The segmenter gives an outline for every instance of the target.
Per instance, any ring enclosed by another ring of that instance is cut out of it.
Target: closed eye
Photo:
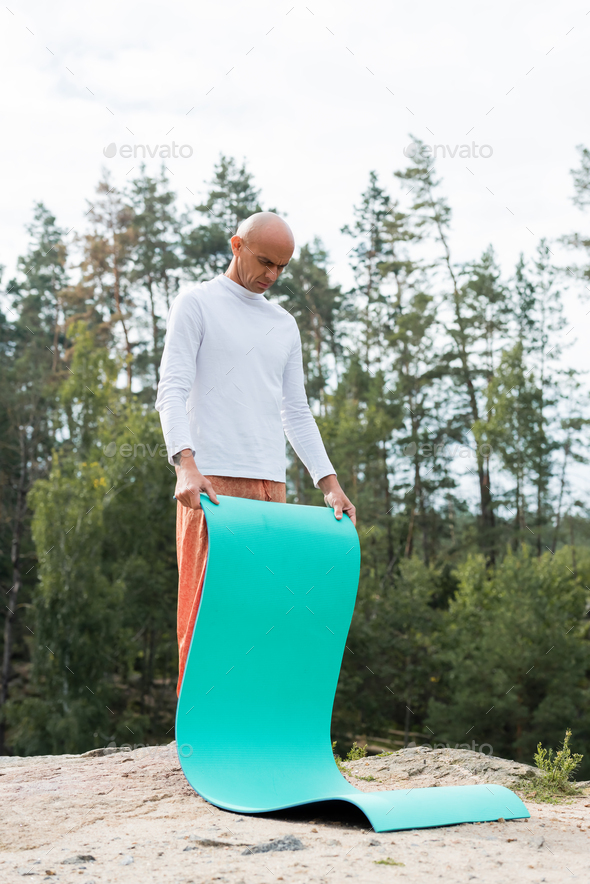
[[[284,269],[287,265],[288,264],[284,264],[274,265],[274,262],[273,262],[268,259],[262,257],[258,257],[259,262],[264,265],[269,265],[276,266],[280,270]]]

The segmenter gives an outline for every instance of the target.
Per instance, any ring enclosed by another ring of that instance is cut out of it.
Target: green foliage
[[[367,747],[366,745],[359,747],[356,740],[346,756],[345,761],[349,762],[358,760],[367,756]]]
[[[75,348],[71,374],[61,388],[61,398],[71,419],[70,449],[55,455],[48,478],[37,482],[30,498],[34,510],[33,537],[40,558],[39,579],[32,601],[34,614],[30,624],[33,668],[26,695],[7,704],[14,748],[23,754],[83,751],[110,741],[139,743],[172,727],[174,703],[161,697],[163,684],[174,684],[176,656],[175,639],[175,608],[174,511],[171,505],[168,467],[157,415],[132,398],[128,399],[115,387],[116,364],[82,323],[75,330]]]
[[[583,754],[572,754],[569,745],[572,734],[571,730],[567,728],[561,749],[555,753],[552,749],[545,749],[539,741],[534,758],[537,767],[543,772],[546,783],[556,791],[562,791],[570,789],[573,775],[582,762]]]
[[[438,663],[442,677],[436,695],[430,699],[426,722],[441,742],[475,740],[477,744],[488,744],[495,755],[512,757],[524,761],[531,761],[539,739],[556,743],[565,721],[575,721],[582,740],[587,740],[590,733],[590,700],[588,624],[585,618],[590,560],[587,553],[578,564],[579,576],[575,576],[571,568],[571,550],[565,547],[553,555],[549,551],[539,558],[532,555],[529,548],[523,546],[515,552],[508,550],[501,564],[494,570],[488,569],[482,556],[469,557],[458,569],[459,588],[443,618]]]
[[[258,203],[259,191],[254,185],[252,177],[243,163],[240,167],[233,158],[221,155],[209,186],[206,202],[195,207],[204,220],[195,226],[191,216],[185,215],[183,235],[181,240],[184,264],[190,277],[197,280],[208,279],[225,271],[231,259],[231,247],[229,241],[236,231],[238,224],[250,215],[263,209]]]
[[[31,502],[34,508],[33,537],[38,550],[42,552],[39,581],[34,597],[35,614],[31,620],[34,639],[31,694],[21,704],[9,707],[9,715],[15,724],[14,745],[24,754],[75,752],[94,743],[93,734],[98,731],[103,738],[111,732],[109,707],[114,705],[115,691],[110,679],[105,677],[112,668],[118,646],[122,585],[106,580],[100,565],[100,548],[104,527],[104,497],[106,481],[99,463],[79,464],[75,470],[70,463],[63,470],[57,456],[49,478],[36,483]]]
[[[358,599],[344,656],[333,719],[333,730],[343,742],[349,734],[386,735],[390,729],[408,724],[408,730],[414,731],[414,722],[425,714],[437,668],[433,660],[441,611],[435,605],[440,585],[439,575],[434,568],[425,566],[417,557],[402,561],[392,575],[381,579],[373,564],[374,551],[365,552],[365,547],[382,539],[373,531],[362,540],[364,562]]]
[[[395,176],[405,192],[398,201],[372,171],[343,231],[350,240],[351,287],[344,291],[335,281],[329,255],[318,237],[302,245],[271,292],[300,325],[307,394],[342,485],[358,507],[362,568],[357,605],[345,649],[331,727],[339,745],[358,753],[360,744],[394,749],[418,738],[457,745],[489,744],[495,753],[531,762],[538,742],[554,746],[570,721],[581,747],[590,745],[588,626],[590,519],[570,468],[587,463],[588,401],[583,379],[558,367],[562,336],[561,277],[547,242],[505,278],[491,246],[462,267],[454,260],[450,243],[451,211],[431,161],[419,156]],[[83,751],[108,742],[163,742],[173,733],[177,668],[174,473],[167,461],[154,401],[168,308],[179,287],[225,271],[231,256],[229,239],[242,219],[260,209],[260,191],[245,164],[221,155],[201,203],[182,212],[167,175],[141,172],[121,189],[105,178],[99,185],[74,251],[50,211],[40,203],[28,228],[30,242],[7,289],[6,306],[0,325],[0,577],[6,605],[0,702],[0,751],[39,752]],[[322,495],[291,451],[286,475],[290,501],[322,506]],[[579,208],[588,208],[589,151],[584,147],[574,181]],[[588,239],[575,235],[565,241],[588,250]],[[588,776],[588,752],[580,768]]]
[[[358,746],[357,742],[355,741],[343,761],[340,755],[336,754],[334,750],[337,744],[337,740],[332,743],[332,748],[335,761],[339,769],[343,774],[348,773],[347,769],[343,767],[344,763],[357,761],[367,756],[367,746]],[[375,778],[371,776],[365,777],[358,776],[357,779],[369,781],[374,781]]]
[[[390,866],[400,866],[402,867],[406,865],[402,862],[397,861],[389,857],[380,860],[372,861],[376,864],[380,864]]]
[[[55,217],[41,204],[36,204],[33,221],[27,229],[31,239],[26,254],[19,260],[20,282],[14,279],[7,286],[6,316],[0,320],[0,582],[4,603],[4,628],[2,632],[2,668],[0,682],[0,754],[7,750],[5,704],[11,690],[21,690],[26,679],[26,672],[13,672],[12,657],[27,660],[26,628],[20,613],[29,605],[35,580],[35,551],[31,535],[28,496],[35,481],[47,472],[55,431],[60,424],[56,393],[62,377],[57,350],[62,340],[60,324],[63,314],[61,295],[67,280],[67,249],[64,243],[64,232],[57,226]]]
[[[342,760],[341,756],[337,753],[335,751],[336,746],[338,741],[334,740],[332,743],[332,750],[335,762],[338,768],[342,773],[344,769],[343,769],[342,765]]]

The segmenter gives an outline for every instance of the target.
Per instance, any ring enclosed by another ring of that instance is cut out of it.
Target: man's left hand
[[[347,514],[355,526],[356,524],[356,511],[355,507],[345,494],[338,482],[335,473],[321,478],[318,483],[319,488],[323,491],[326,505],[334,510],[335,519],[341,520],[343,513]]]

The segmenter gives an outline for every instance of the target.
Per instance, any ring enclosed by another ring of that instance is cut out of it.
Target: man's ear
[[[241,249],[242,239],[239,235],[235,234],[235,235],[231,237],[230,242],[232,249],[233,255],[238,255]]]

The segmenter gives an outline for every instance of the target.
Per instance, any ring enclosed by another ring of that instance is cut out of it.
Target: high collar
[[[249,300],[266,300],[262,293],[251,292],[228,277],[224,274],[220,274],[217,278],[218,281],[233,293]]]

